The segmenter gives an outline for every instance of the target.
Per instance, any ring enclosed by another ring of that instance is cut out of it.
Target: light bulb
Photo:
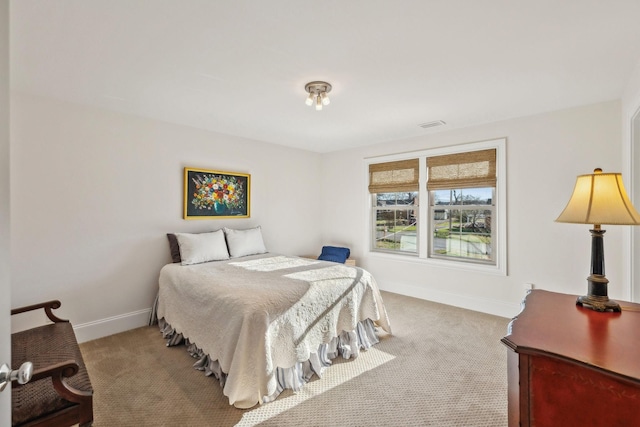
[[[322,103],[320,95],[316,96],[316,110],[318,111],[322,110]]]
[[[313,92],[310,92],[308,97],[307,98],[305,102],[307,106],[309,106],[313,105],[314,101],[314,97],[315,97]]]
[[[322,92],[320,95],[322,102],[323,105],[328,105],[330,104],[330,100],[326,92]]]

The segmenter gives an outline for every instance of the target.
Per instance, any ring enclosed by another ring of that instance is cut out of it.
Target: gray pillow
[[[167,237],[169,242],[170,250],[172,261],[174,263],[180,263],[181,261],[179,244],[176,235],[172,233],[167,233]]]

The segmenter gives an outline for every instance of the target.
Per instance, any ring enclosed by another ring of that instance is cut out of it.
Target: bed
[[[192,263],[184,262],[165,265],[160,272],[157,305],[158,323],[169,346],[185,342],[189,351],[197,360],[194,366],[218,378],[229,403],[239,408],[248,408],[274,400],[285,388],[299,389],[315,374],[319,376],[339,354],[346,358],[358,357],[359,351],[378,343],[377,329],[391,334],[390,324],[379,290],[371,274],[360,268],[338,263],[267,253],[261,237],[253,239],[262,244],[242,246],[240,252],[234,241],[236,231],[225,229],[222,235],[228,249],[226,257],[220,244],[214,260]],[[190,246],[179,244],[182,256]]]

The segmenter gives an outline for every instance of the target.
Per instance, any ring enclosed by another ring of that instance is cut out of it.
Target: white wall
[[[323,241],[350,246],[360,264],[371,271],[382,289],[415,296],[509,317],[516,314],[524,293],[523,284],[530,281],[538,288],[573,294],[586,294],[590,263],[590,237],[588,225],[561,224],[553,222],[569,200],[577,175],[592,172],[596,166],[606,171],[621,171],[621,106],[619,101],[604,103],[433,134],[418,138],[328,154],[322,158],[322,174],[330,178],[330,185],[323,187],[324,214],[323,219]],[[498,138],[507,137],[507,202],[508,276],[474,273],[434,266],[420,261],[403,261],[369,253],[366,245],[368,229],[366,177],[363,158]],[[606,274],[610,281],[609,296],[619,298],[626,294],[622,279],[622,227],[609,226],[605,238]]]
[[[623,94],[621,98],[623,118],[623,130],[629,130],[629,122],[628,124],[629,117],[634,115],[640,107],[640,61],[638,61],[626,86]],[[623,136],[623,140],[627,139],[628,134]]]
[[[0,0],[0,296],[0,365],[4,363],[10,364],[10,297],[11,293],[9,260],[10,256],[10,206],[10,164],[9,157],[10,151],[9,110],[9,0]],[[10,393],[11,386],[8,386],[3,393],[0,393],[0,425],[10,425]]]
[[[623,164],[624,172],[629,179],[630,188],[627,189],[636,208],[640,208],[640,61],[638,61],[622,96],[622,130]],[[640,227],[633,227],[625,236],[625,247],[629,255],[625,257],[625,280],[632,283],[630,299],[636,302],[640,302],[640,269],[634,261],[640,257]]]
[[[615,101],[440,133],[414,139],[322,155],[18,93],[12,94],[11,210],[13,306],[54,298],[63,300],[62,316],[70,318],[78,328],[81,341],[143,324],[155,294],[159,269],[170,260],[165,232],[213,230],[222,226],[245,227],[261,224],[270,251],[295,254],[315,253],[323,243],[350,246],[360,265],[372,271],[382,289],[506,316],[514,315],[524,294],[522,283],[531,282],[540,288],[575,294],[585,294],[590,252],[589,226],[554,223],[569,198],[577,175],[602,167],[606,171],[621,170],[621,103]],[[422,262],[405,262],[369,254],[365,247],[367,228],[365,157],[499,138],[507,137],[508,277],[435,267]],[[248,220],[182,221],[182,168],[188,166],[252,173],[252,217]],[[604,241],[611,298],[624,297],[622,227],[609,227]]]
[[[296,254],[315,253],[321,245],[319,223],[322,211],[316,189],[321,181],[319,154],[209,132],[18,93],[11,95],[12,116],[11,189],[12,236],[11,257],[13,288],[12,303],[13,307],[51,299],[60,299],[63,304],[58,312],[76,325],[76,332],[80,341],[144,324],[156,293],[159,269],[170,259],[165,232],[214,230],[224,226],[239,228],[262,225],[265,242],[269,251]],[[231,220],[182,220],[183,170],[186,166],[251,174],[251,218]],[[29,319],[13,326],[17,329],[34,323]]]

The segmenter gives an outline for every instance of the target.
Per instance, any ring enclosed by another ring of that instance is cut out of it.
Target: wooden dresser
[[[508,333],[501,341],[508,347],[508,408],[509,426],[563,427],[580,426],[640,426],[640,304],[619,301],[623,309],[622,313],[596,312],[575,305],[576,296],[556,293],[540,290],[534,290],[524,299],[522,312],[510,322]]]

